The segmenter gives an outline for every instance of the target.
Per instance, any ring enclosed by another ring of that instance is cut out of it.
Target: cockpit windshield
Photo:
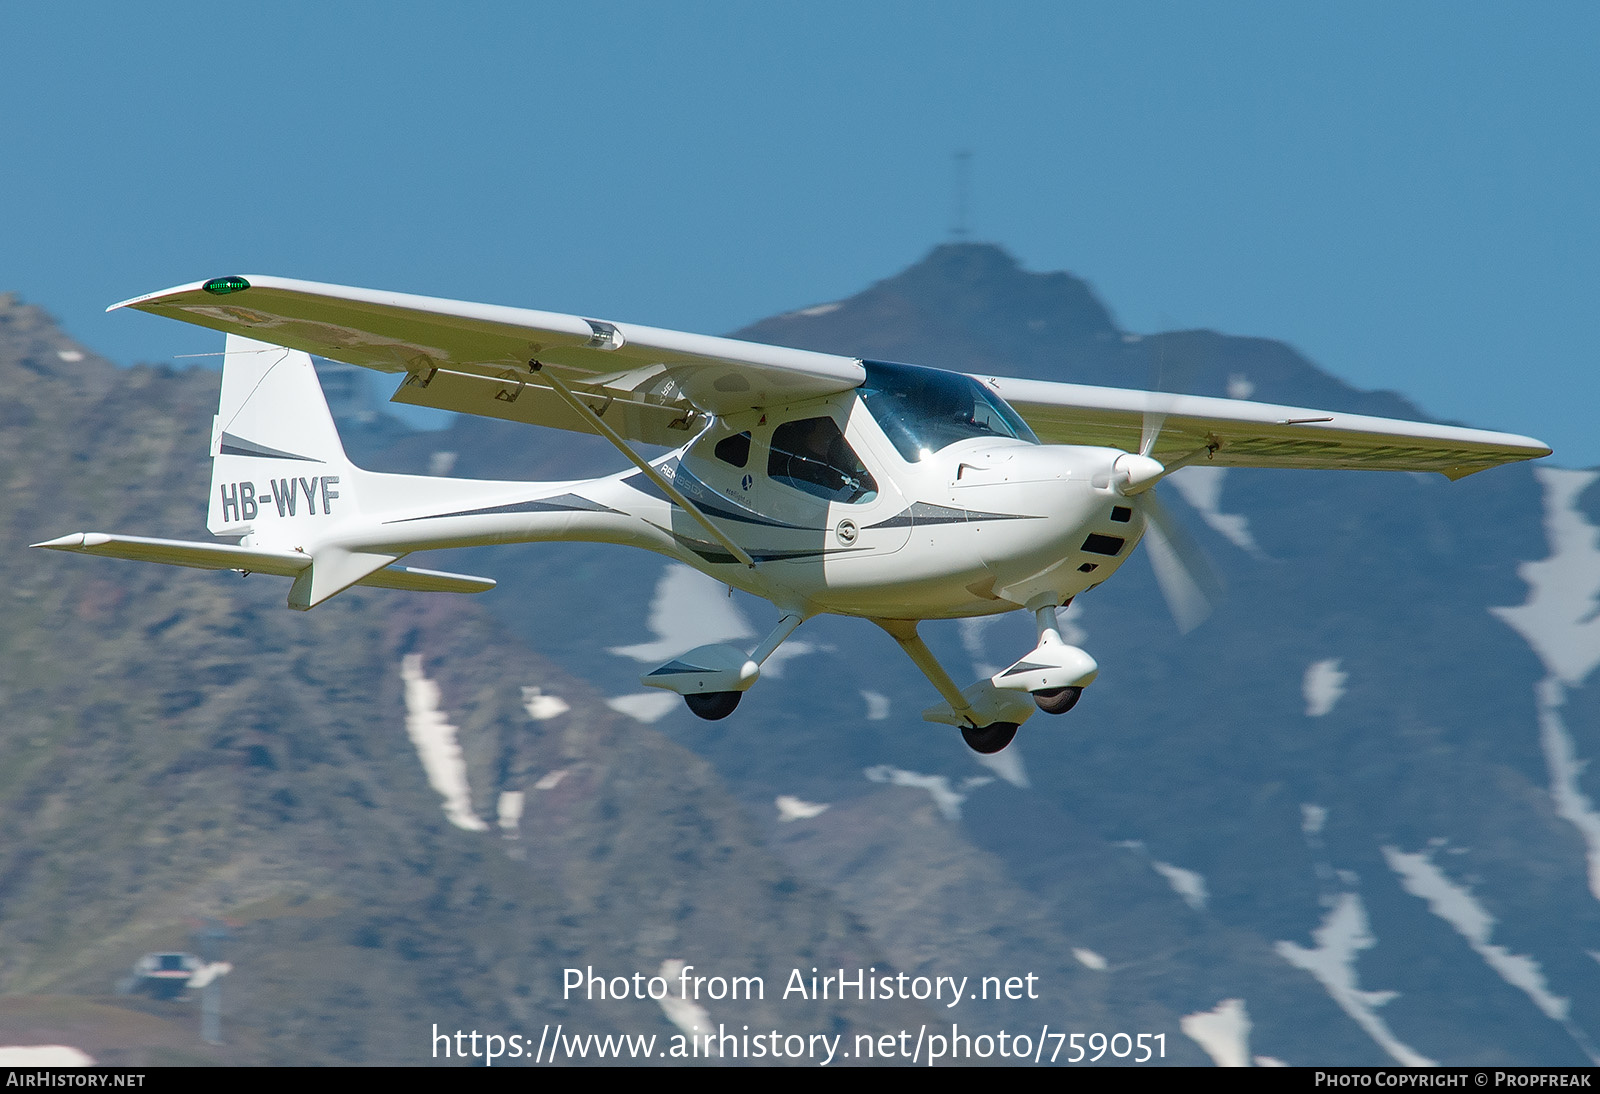
[[[917,462],[955,442],[976,437],[1017,439],[1033,444],[1041,443],[1025,422],[1003,400],[969,377],[947,371],[911,365],[865,361],[866,381],[858,391],[874,418],[907,462]]]

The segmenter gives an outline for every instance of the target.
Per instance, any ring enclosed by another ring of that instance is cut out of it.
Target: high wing
[[[1533,438],[1474,429],[1211,397],[1138,391],[1062,383],[976,376],[1017,410],[1044,443],[1103,445],[1136,453],[1153,432],[1154,442],[1148,454],[1170,468],[1196,460],[1218,466],[1275,468],[1437,471],[1454,480],[1497,465],[1550,455],[1550,447]]]
[[[676,447],[701,418],[804,401],[855,388],[866,374],[855,358],[548,312],[253,275],[218,278],[161,291],[114,304],[165,316],[381,371],[406,374],[393,401],[587,432],[601,431],[540,379],[547,368],[623,438]],[[1497,465],[1549,455],[1549,447],[1531,438],[1471,429],[1202,396],[1166,394],[1042,381],[978,376],[1022,415],[1044,443],[1099,445],[1146,453],[1171,468],[1199,459],[1220,466],[1438,471],[1454,479]]]
[[[482,304],[253,275],[219,278],[171,288],[112,305],[144,311],[385,372],[407,374],[393,401],[589,432],[593,425],[539,381],[530,361],[552,369],[620,434],[633,440],[676,447],[697,418],[808,400],[859,386],[865,375],[858,359],[515,307]]]

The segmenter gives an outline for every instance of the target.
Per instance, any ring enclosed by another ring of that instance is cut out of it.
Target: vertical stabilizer
[[[207,526],[216,535],[249,535],[260,546],[291,546],[354,511],[353,468],[345,453],[309,355],[229,333],[226,341],[220,401],[212,436],[213,469]]]

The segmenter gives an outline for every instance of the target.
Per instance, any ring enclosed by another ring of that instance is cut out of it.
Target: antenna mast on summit
[[[954,184],[955,188],[954,215],[951,231],[954,238],[962,241],[968,236],[969,194],[969,168],[971,157],[970,151],[959,151],[954,154]]]

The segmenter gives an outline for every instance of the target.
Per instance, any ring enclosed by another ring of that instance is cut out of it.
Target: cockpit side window
[[[976,437],[1016,439],[1037,445],[1039,441],[1028,426],[1005,401],[968,376],[936,369],[880,362],[863,362],[867,378],[858,392],[871,414],[907,462],[916,462],[955,442]]]
[[[767,475],[774,480],[827,500],[854,503],[870,501],[878,494],[876,484],[831,417],[823,416],[784,423],[773,429]]]

